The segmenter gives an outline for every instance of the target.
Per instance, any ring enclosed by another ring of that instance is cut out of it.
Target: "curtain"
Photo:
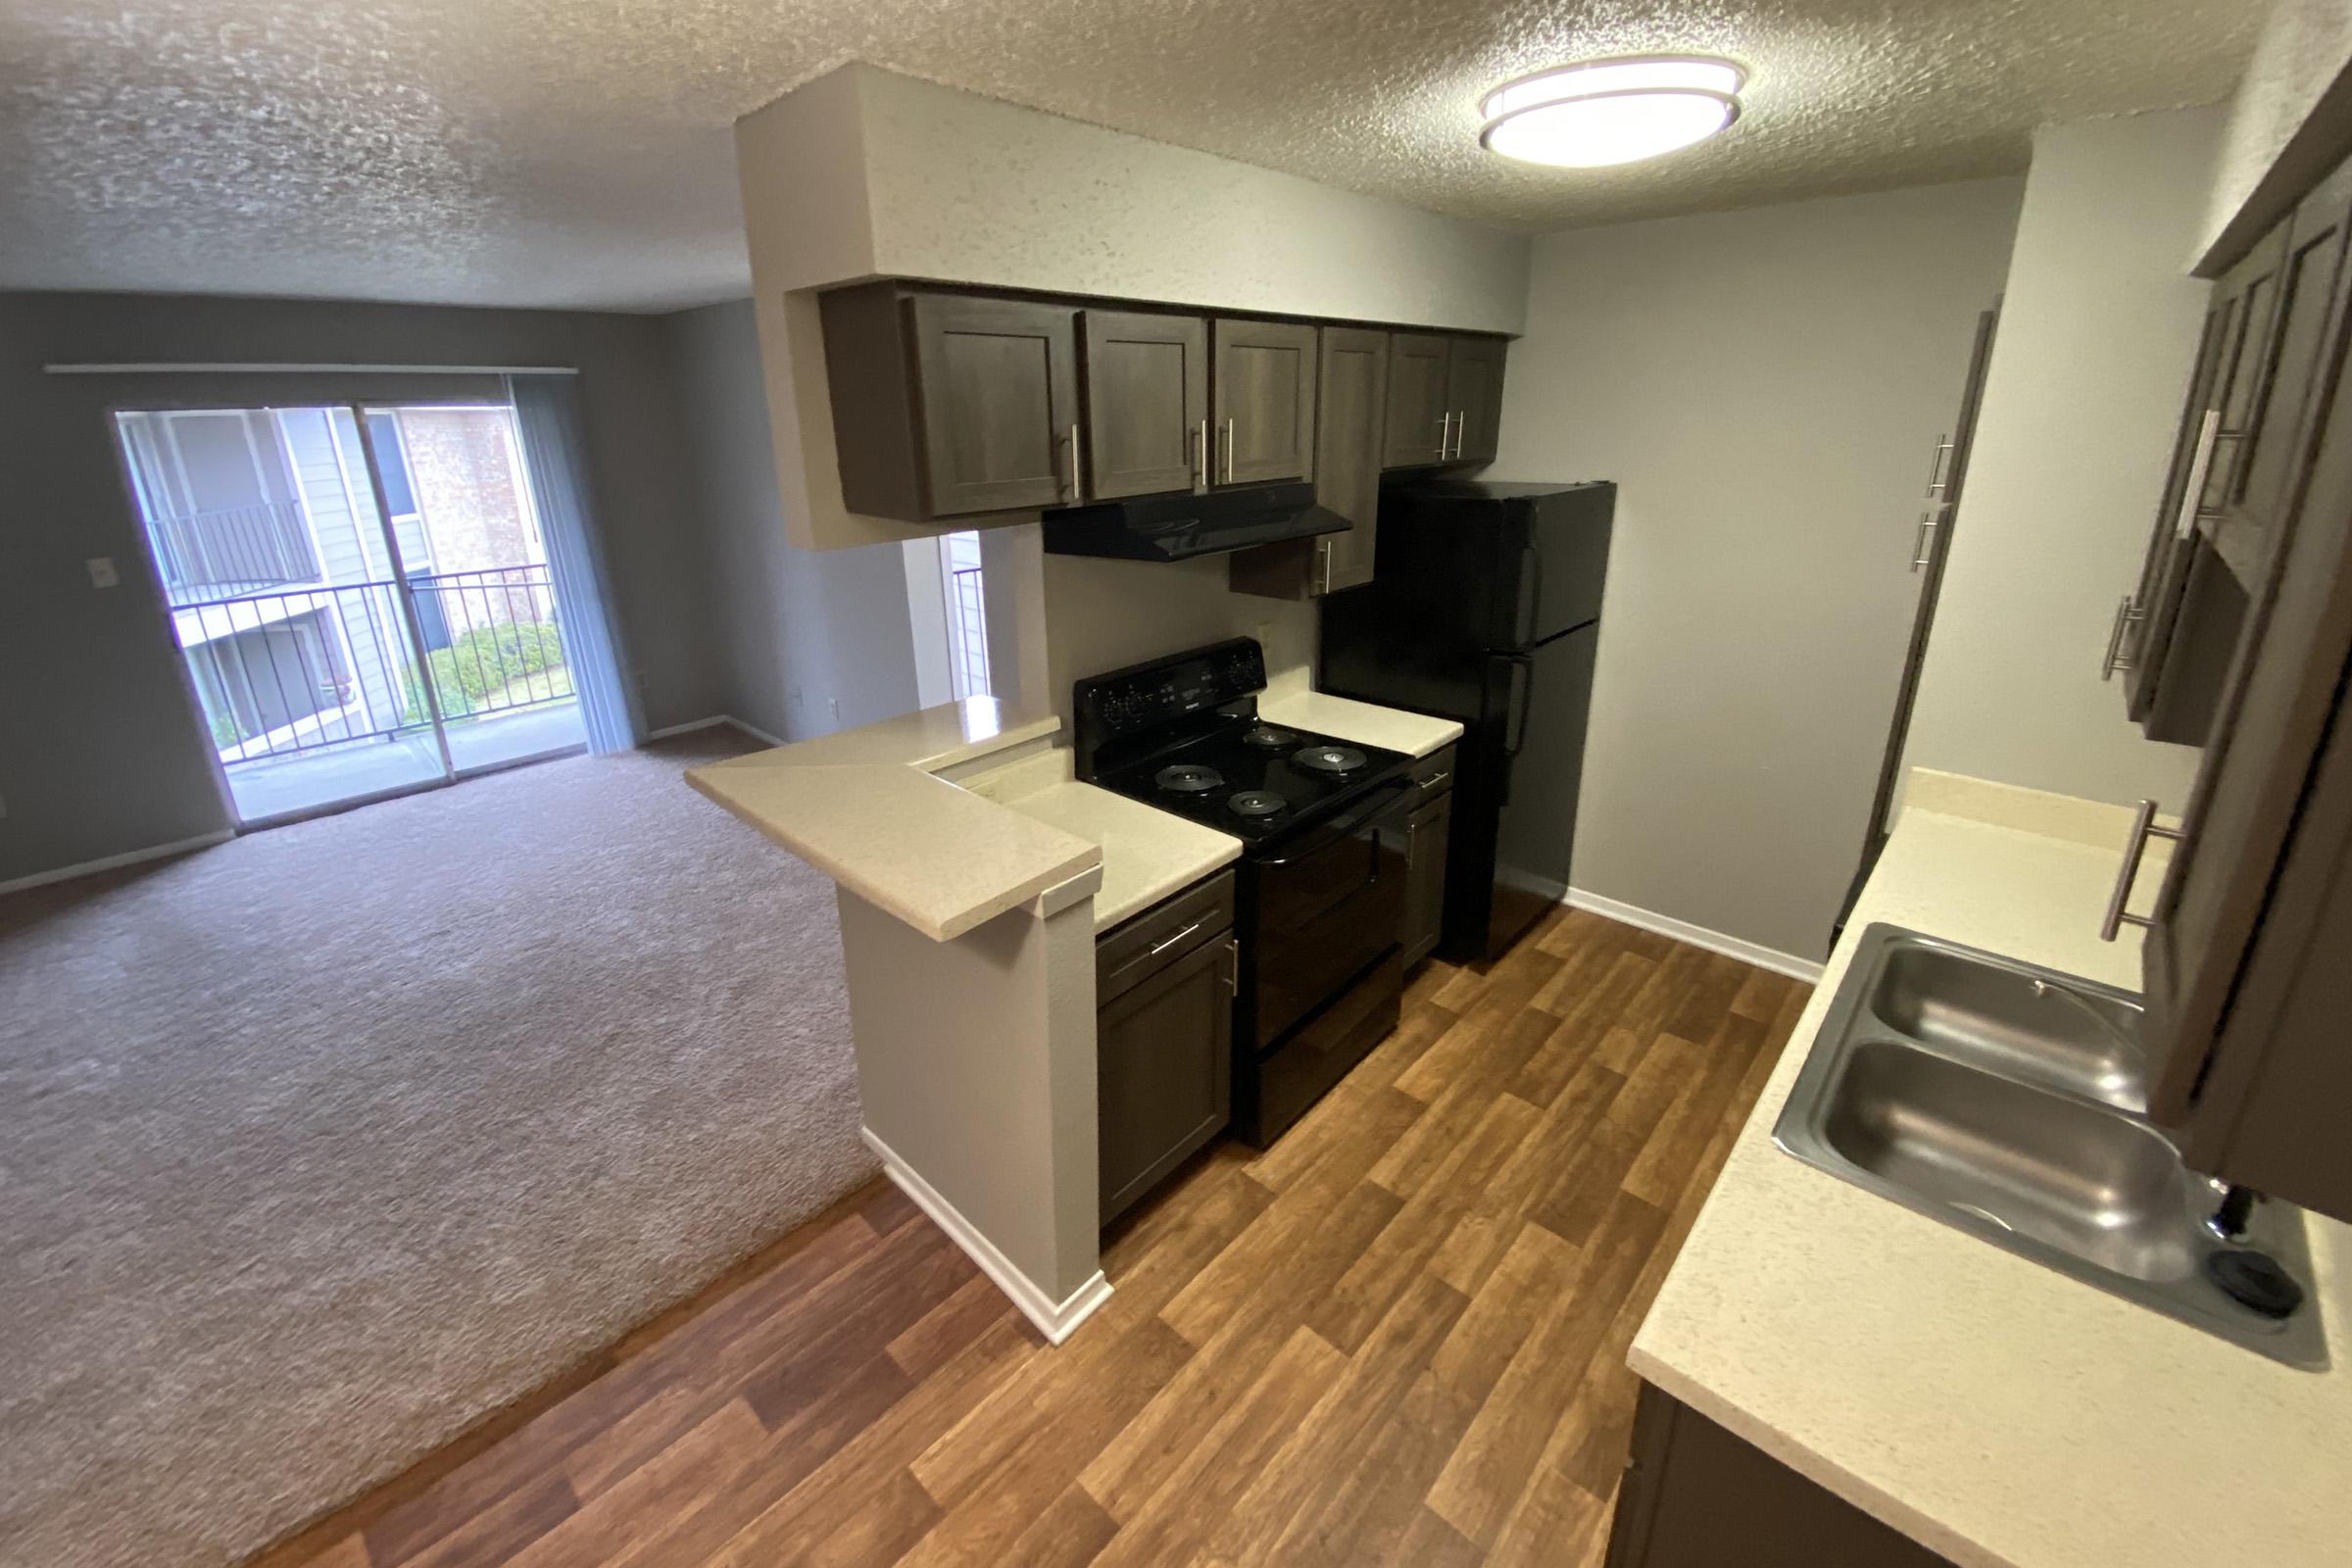
[[[590,752],[602,755],[629,750],[637,744],[642,729],[632,691],[622,676],[619,650],[609,611],[609,580],[593,513],[574,375],[552,374],[504,376],[514,411],[524,465],[540,520],[561,617],[564,650],[581,707]]]

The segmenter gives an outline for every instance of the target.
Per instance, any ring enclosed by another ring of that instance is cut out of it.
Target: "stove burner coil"
[[[1298,738],[1297,732],[1261,722],[1245,731],[1240,738],[1245,745],[1256,750],[1279,751],[1293,747]]]
[[[1177,764],[1161,769],[1154,777],[1155,785],[1164,790],[1181,795],[1196,795],[1207,793],[1222,786],[1225,780],[1215,769],[1196,764]]]
[[[1285,810],[1287,804],[1282,796],[1266,791],[1246,791],[1238,793],[1229,799],[1228,806],[1235,813],[1247,818],[1262,818]]]
[[[1363,767],[1368,760],[1363,753],[1351,748],[1337,746],[1319,746],[1302,749],[1291,758],[1294,763],[1310,771],[1331,775],[1345,774]]]

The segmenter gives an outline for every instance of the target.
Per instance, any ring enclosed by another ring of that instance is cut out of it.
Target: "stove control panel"
[[[1192,715],[1214,711],[1265,688],[1266,678],[1262,648],[1253,638],[1239,639],[1078,681],[1074,688],[1075,744],[1082,769],[1099,746],[1180,723]]]

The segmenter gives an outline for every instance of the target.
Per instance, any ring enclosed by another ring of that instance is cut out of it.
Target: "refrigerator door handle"
[[[1540,629],[1543,581],[1543,554],[1533,543],[1521,545],[1522,568],[1520,579],[1520,598],[1523,609],[1522,623],[1515,641],[1521,647],[1531,646],[1536,640]]]
[[[1532,656],[1524,654],[1512,654],[1503,656],[1511,662],[1513,694],[1510,718],[1505,730],[1505,756],[1515,758],[1524,746],[1532,713],[1532,699],[1535,682],[1535,663]]]

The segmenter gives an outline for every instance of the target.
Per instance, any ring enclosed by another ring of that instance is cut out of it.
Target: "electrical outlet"
[[[115,562],[111,557],[86,558],[85,565],[92,587],[96,589],[110,589],[119,585],[120,577]]]
[[[837,696],[829,699],[830,716],[837,722],[841,719],[841,714],[840,701]]]

